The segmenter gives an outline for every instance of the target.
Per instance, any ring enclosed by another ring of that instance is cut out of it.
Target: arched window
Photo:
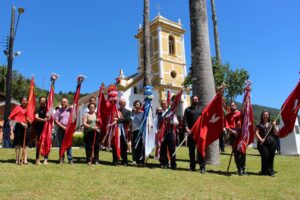
[[[138,94],[138,91],[137,86],[134,86],[133,91],[134,89],[134,94]]]
[[[174,37],[170,35],[169,38],[169,54],[171,55],[175,55],[175,38]]]

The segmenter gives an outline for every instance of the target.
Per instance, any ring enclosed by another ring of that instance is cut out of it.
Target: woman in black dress
[[[275,137],[273,136],[278,134],[278,129],[276,125],[276,120],[272,123],[270,123],[270,119],[269,112],[267,111],[262,111],[260,119],[260,123],[256,126],[256,130],[255,133],[258,140],[257,148],[261,156],[261,174],[264,175],[274,176],[274,170],[273,168],[274,164],[274,160],[276,148],[276,143],[274,138]]]

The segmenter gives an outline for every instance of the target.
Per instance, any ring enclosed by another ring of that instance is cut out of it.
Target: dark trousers
[[[100,148],[99,140],[100,136],[99,132],[94,131],[90,131],[85,133],[84,138],[86,154],[86,158],[87,162],[98,162],[99,160],[99,146]],[[92,159],[92,152],[94,152],[94,156],[92,161]]]
[[[276,145],[271,143],[264,143],[258,145],[258,150],[261,156],[261,173],[264,174],[272,175],[274,172],[273,166],[274,164],[274,159],[275,155]]]
[[[132,150],[132,160],[135,161],[136,161],[136,154],[135,156],[136,152],[136,148],[135,150],[136,142],[136,141],[138,134],[139,130],[135,130],[137,131],[133,131],[132,134],[131,148]]]
[[[145,160],[145,156],[144,149],[143,139],[141,138],[140,137],[139,141],[136,141],[139,131],[139,130],[133,132],[133,149],[134,155],[133,153],[134,160],[134,162],[135,160],[137,164],[144,164]]]
[[[59,153],[60,151],[60,150],[62,143],[65,133],[65,130],[61,128],[58,128],[58,132],[57,134],[59,145]],[[67,157],[69,161],[73,160],[72,154],[72,150],[71,146],[68,150],[67,148]],[[64,161],[64,154],[62,158]]]
[[[190,170],[195,170],[196,165],[195,152],[196,149],[197,153],[197,158],[200,168],[201,169],[205,169],[206,163],[206,159],[203,157],[201,155],[197,149],[196,146],[196,144],[193,138],[193,134],[190,134],[187,139],[188,146],[189,150],[190,166]]]
[[[241,171],[245,170],[246,156],[246,154],[244,154],[237,150],[234,150],[234,157],[237,169],[240,171]]]
[[[219,147],[221,152],[224,152],[225,151],[224,147],[225,149],[225,134],[226,134],[223,130],[221,134],[220,133],[219,142]]]
[[[120,137],[120,147],[122,162],[124,164],[128,164],[127,155],[127,144],[126,139],[124,135],[125,133],[124,134],[122,133]],[[113,144],[112,150],[113,156],[113,163],[116,163],[118,161],[117,152],[116,154],[116,149]]]
[[[168,129],[161,144],[160,155],[160,161],[161,165],[166,166],[168,166],[168,158],[167,153],[169,150],[169,155],[171,162],[171,168],[176,168],[176,158],[175,154],[173,157],[173,153],[175,152],[176,141],[176,137],[175,134],[174,134],[172,129]]]

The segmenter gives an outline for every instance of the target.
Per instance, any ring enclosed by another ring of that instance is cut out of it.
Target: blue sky
[[[5,43],[5,37],[9,34],[10,12],[13,5],[26,8],[21,18],[15,44],[15,50],[21,50],[23,54],[14,60],[14,69],[29,77],[34,73],[37,86],[47,89],[49,88],[49,76],[53,71],[61,75],[56,85],[56,91],[75,91],[75,81],[78,74],[83,74],[88,77],[82,87],[82,92],[92,92],[98,89],[102,81],[109,85],[118,75],[119,69],[123,68],[126,76],[136,72],[138,60],[137,55],[137,42],[134,37],[140,23],[142,25],[143,0],[118,0],[114,1],[94,0],[45,0],[41,1],[7,0],[0,0],[0,41]],[[298,82],[300,66],[300,28],[299,24],[300,14],[299,10],[300,4],[299,0],[239,0],[215,0],[217,12],[222,59],[224,63],[229,63],[233,69],[244,68],[249,71],[250,77],[253,82],[252,101],[256,104],[279,108]],[[150,0],[150,15],[152,20],[157,14],[159,4],[163,16],[174,21],[180,19],[186,31],[185,37],[187,68],[191,65],[190,46],[189,9],[187,0]],[[208,2],[208,12],[210,31],[211,53],[215,55],[214,50],[210,6]],[[0,53],[0,64],[6,64],[6,57]],[[3,44],[0,48],[2,53]]]

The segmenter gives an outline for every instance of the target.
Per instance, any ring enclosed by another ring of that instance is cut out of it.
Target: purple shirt
[[[60,109],[56,111],[54,118],[54,120],[56,120],[64,126],[67,126],[71,111],[71,108],[65,108],[67,109],[61,108]]]

